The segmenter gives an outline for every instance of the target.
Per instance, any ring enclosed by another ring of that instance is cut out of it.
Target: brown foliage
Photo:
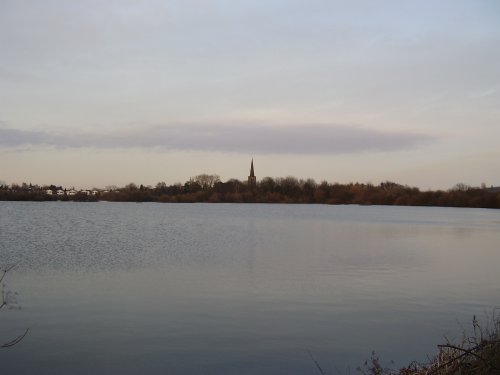
[[[193,202],[262,203],[312,203],[335,204],[384,205],[467,207],[490,208],[500,208],[500,192],[494,189],[476,188],[462,184],[458,184],[448,191],[430,191],[422,192],[417,188],[402,185],[388,181],[378,185],[357,183],[343,184],[323,182],[317,184],[313,179],[299,180],[292,176],[281,178],[264,177],[255,188],[249,189],[247,183],[234,179],[222,183],[218,175],[201,174],[192,178],[183,185],[179,183],[168,185],[164,182],[159,182],[154,188],[130,183],[124,187],[107,192],[100,192],[96,197],[82,194],[58,196],[45,194],[45,188],[30,184],[14,185],[0,185],[0,200],[60,200],[93,201],[99,200],[133,202],[157,202],[172,203],[176,202],[189,203]],[[51,189],[63,189],[52,184]]]

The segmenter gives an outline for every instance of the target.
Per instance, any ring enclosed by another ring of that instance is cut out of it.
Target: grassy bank
[[[362,373],[366,375],[458,375],[487,375],[500,374],[500,314],[495,313],[484,327],[474,316],[472,323],[472,334],[464,334],[460,343],[454,343],[447,341],[444,344],[438,345],[438,353],[426,363],[420,363],[414,362],[403,368],[396,370],[383,367],[377,355],[373,354],[370,360],[365,363],[364,367],[357,369]]]

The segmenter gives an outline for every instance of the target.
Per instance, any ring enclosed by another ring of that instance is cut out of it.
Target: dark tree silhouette
[[[139,202],[190,203],[197,202],[254,203],[310,203],[333,204],[386,205],[421,206],[471,207],[484,208],[500,208],[500,188],[474,187],[460,183],[447,191],[421,191],[417,188],[388,181],[375,185],[368,183],[356,183],[342,184],[323,181],[318,185],[313,179],[299,180],[292,176],[281,178],[265,177],[254,186],[250,186],[246,183],[233,178],[223,183],[218,175],[201,174],[191,178],[183,184],[179,183],[168,185],[164,182],[157,183],[155,187],[140,184],[130,183],[121,188],[116,187],[90,195],[80,192],[73,195],[47,194],[47,190],[55,191],[59,190],[64,191],[62,187],[54,185],[42,187],[28,183],[5,185],[0,185],[0,200],[17,201],[77,201],[90,202],[99,200],[129,202]]]

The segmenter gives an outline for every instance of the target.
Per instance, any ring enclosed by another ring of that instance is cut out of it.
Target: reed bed
[[[362,373],[366,375],[491,375],[500,374],[500,313],[494,313],[486,326],[482,326],[475,316],[472,322],[473,330],[471,334],[464,333],[462,340],[458,343],[453,343],[448,340],[443,344],[437,346],[438,350],[437,354],[426,363],[421,363],[413,362],[406,367],[395,370],[387,368],[381,365],[379,358],[373,352],[371,359],[365,363],[363,367],[357,369]]]

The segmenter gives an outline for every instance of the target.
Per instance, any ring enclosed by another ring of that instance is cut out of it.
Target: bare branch
[[[0,346],[3,348],[11,347],[19,343],[27,334],[29,330],[29,328],[27,328],[25,332],[21,335],[17,337],[11,341],[6,343]]]
[[[2,276],[0,278],[0,283],[2,282],[6,274],[16,266],[16,264],[13,265],[4,269],[3,269],[2,273],[3,272]]]
[[[308,351],[307,351],[310,357],[315,364],[319,372],[323,375],[325,375],[324,372],[319,364],[313,356],[311,352],[310,351],[309,349]]]
[[[0,277],[0,310],[5,306],[9,306],[9,302],[13,303],[12,296],[15,295],[8,291],[5,291],[5,284],[2,283],[7,273],[13,269],[17,265],[15,264],[5,268],[1,271],[2,273]],[[0,345],[0,348],[6,348],[11,347],[17,344],[28,334],[29,328],[27,328],[23,334],[8,342],[4,344]]]

